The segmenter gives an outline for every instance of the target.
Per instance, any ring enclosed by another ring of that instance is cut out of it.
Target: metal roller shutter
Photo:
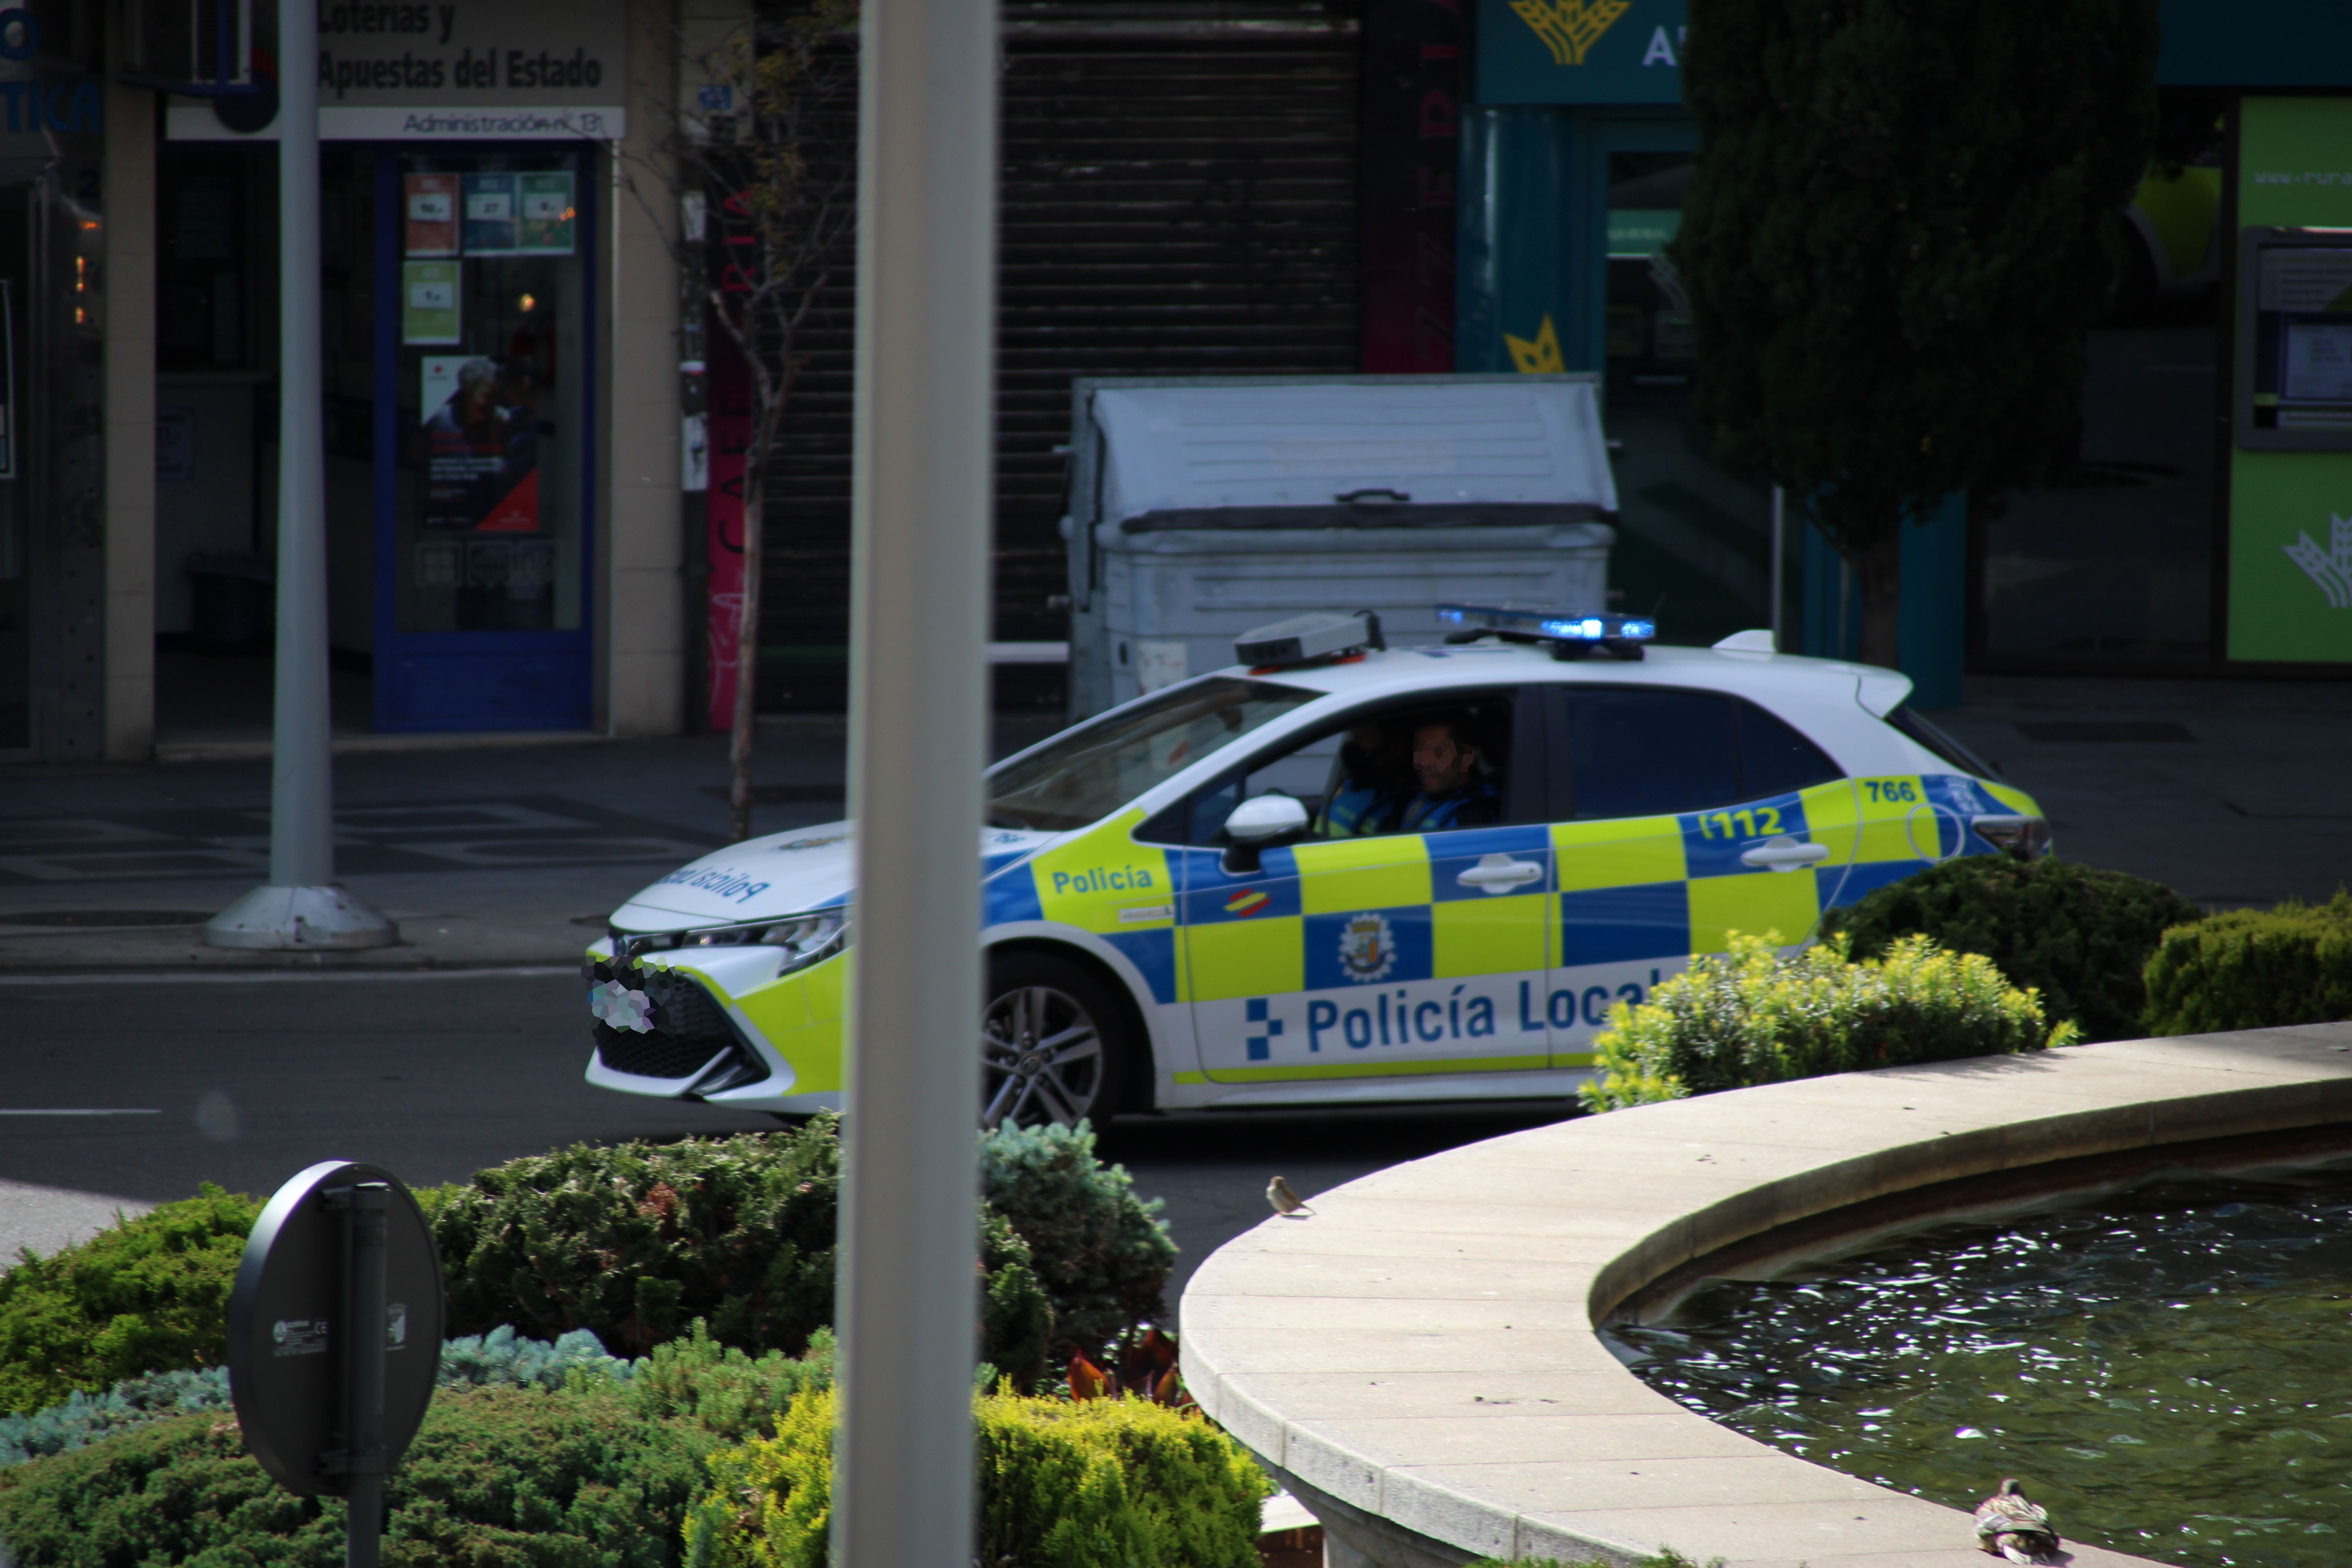
[[[1063,591],[1062,491],[1070,382],[1078,375],[1352,374],[1359,368],[1359,29],[1355,4],[1178,3],[1007,5],[1000,254],[995,637],[1014,641],[1062,637],[1066,620],[1047,601]],[[848,612],[848,473],[852,292],[843,286],[807,338],[809,358],[785,428],[772,504],[762,647],[782,657],[763,669],[762,707],[825,708],[842,704]]]

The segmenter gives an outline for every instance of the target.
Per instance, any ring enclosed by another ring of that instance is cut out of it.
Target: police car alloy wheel
[[[980,1030],[982,1126],[1102,1123],[1119,1108],[1129,1047],[1117,1002],[1083,968],[1045,954],[1016,953],[992,962]]]

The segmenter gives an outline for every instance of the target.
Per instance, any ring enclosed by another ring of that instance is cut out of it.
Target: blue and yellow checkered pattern
[[[1266,851],[1257,870],[1229,874],[1218,850],[1140,845],[1130,836],[1142,813],[1130,812],[988,880],[987,923],[1050,921],[1095,933],[1129,957],[1160,1004],[1318,992],[1365,982],[1363,941],[1350,924],[1378,917],[1380,980],[1407,982],[1532,972],[1727,951],[1733,932],[1777,932],[1783,943],[1805,941],[1823,911],[1958,853],[1986,848],[1966,831],[1971,814],[2038,811],[2028,795],[1954,774],[1843,779],[1771,799],[1702,813],[1311,842]],[[1790,869],[1756,869],[1739,857],[1772,838],[1817,844],[1829,852],[1820,862]],[[1502,892],[1462,885],[1460,873],[1493,856],[1539,866],[1540,875]]]

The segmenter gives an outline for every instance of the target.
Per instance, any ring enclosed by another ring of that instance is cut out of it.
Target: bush
[[[472,1369],[449,1372],[390,1489],[391,1513],[383,1559],[389,1568],[449,1563],[478,1568],[655,1568],[678,1562],[685,1510],[707,1487],[702,1461],[729,1446],[773,1436],[779,1413],[802,1394],[831,1387],[833,1339],[818,1330],[806,1357],[751,1356],[717,1343],[700,1326],[638,1363],[597,1366],[579,1341],[561,1387],[547,1388],[534,1368],[564,1347],[489,1338],[473,1346]],[[342,1504],[334,1499],[302,1499],[282,1491],[245,1451],[234,1416],[219,1409],[204,1415],[163,1415],[143,1428],[0,1471],[0,1534],[22,1568],[102,1568],[166,1561],[330,1568],[342,1562]],[[479,1374],[490,1386],[446,1386]],[[219,1371],[180,1377],[220,1380]]]
[[[832,1316],[838,1165],[837,1120],[826,1116],[795,1133],[567,1148],[478,1172],[467,1189],[440,1202],[435,1229],[447,1285],[451,1332],[477,1333],[510,1324],[527,1335],[551,1340],[578,1328],[590,1328],[616,1355],[639,1356],[703,1317],[718,1341],[748,1348],[798,1352]]]
[[[1254,1568],[1265,1480],[1244,1451],[1202,1418],[1134,1399],[1069,1403],[1001,1394],[977,1397],[977,1562],[1034,1568]],[[691,1568],[821,1568],[826,1560],[835,1405],[828,1393],[798,1400],[772,1439],[756,1440],[709,1459],[710,1488],[690,1511],[684,1531]]]
[[[96,1393],[140,1373],[215,1365],[226,1359],[226,1303],[259,1205],[205,1183],[196,1197],[163,1205],[47,1258],[24,1248],[20,1262],[0,1276],[0,1411],[28,1412],[56,1405],[74,1390]]]
[[[1164,1287],[1177,1250],[1159,1215],[1163,1201],[1138,1199],[1124,1167],[1103,1164],[1096,1155],[1094,1130],[1049,1125],[1034,1128],[1001,1127],[981,1137],[981,1188],[986,1203],[1007,1218],[1031,1248],[1038,1279],[1054,1304],[1058,1353],[1079,1350],[1093,1355],[1137,1324],[1165,1318]]]
[[[2167,931],[2146,968],[2148,1031],[2158,1035],[2177,1035],[2352,1019],[2352,895],[2340,888],[2332,901],[2314,907],[2291,900],[2270,911],[2231,910]]]
[[[0,1415],[0,1468],[79,1448],[104,1437],[158,1420],[198,1411],[228,1409],[231,1402],[226,1366],[196,1371],[173,1371],[121,1382],[102,1394],[73,1390],[64,1403],[35,1413]]]
[[[2200,908],[2162,884],[2124,873],[2048,858],[2029,862],[2004,856],[1963,856],[1871,892],[1851,906],[1825,911],[1820,931],[1825,942],[1845,936],[1853,958],[1883,958],[1904,935],[1926,935],[1946,951],[1988,957],[2012,984],[2037,989],[2050,1018],[2073,1021],[2090,1041],[2138,1037],[2147,999],[2142,972],[2167,929],[2200,919]]]
[[[2073,1038],[2066,1025],[2052,1032],[2033,993],[2011,988],[1984,956],[1942,952],[1924,935],[1897,939],[1885,959],[1851,963],[1837,948],[1816,946],[1787,960],[1776,955],[1777,935],[1735,936],[1728,954],[1696,958],[1688,971],[1653,988],[1648,1001],[1636,1008],[1619,1003],[1597,1042],[1601,1080],[1579,1090],[1587,1109],[1597,1111],[1734,1088],[1873,1068],[2040,1049]]]

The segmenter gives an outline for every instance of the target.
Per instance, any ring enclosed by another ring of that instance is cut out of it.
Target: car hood
[[[844,821],[776,834],[731,845],[671,872],[639,890],[610,916],[611,924],[625,931],[661,931],[756,920],[848,904],[855,879],[855,828]],[[979,847],[984,878],[1027,858],[1064,835],[989,828],[981,832]]]

